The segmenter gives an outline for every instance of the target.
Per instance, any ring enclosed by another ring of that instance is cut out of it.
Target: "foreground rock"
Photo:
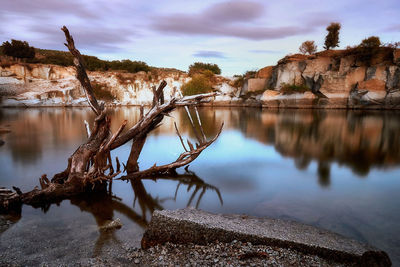
[[[293,222],[274,219],[258,218],[235,215],[217,215],[193,209],[182,209],[184,210],[167,211],[169,210],[157,211],[153,214],[152,220],[142,239],[142,248],[148,248],[158,244],[162,244],[169,242],[181,244],[190,243],[194,243],[204,245],[212,242],[219,241],[227,243],[237,240],[244,242],[250,242],[256,245],[263,245],[291,249],[303,253],[315,255],[339,262],[351,264],[366,264],[370,266],[390,266],[391,262],[386,253],[375,248],[341,236],[337,234],[310,226]]]
[[[128,253],[128,257],[131,262],[137,265],[144,266],[344,266],[343,264],[329,260],[313,255],[306,254],[290,249],[261,245],[254,245],[248,242],[246,243],[235,240],[230,243],[215,242],[207,245],[185,244],[179,244],[167,243],[163,245],[158,245],[147,250],[135,249]],[[348,264],[345,266],[357,266],[354,264]],[[97,262],[101,264],[101,261]]]

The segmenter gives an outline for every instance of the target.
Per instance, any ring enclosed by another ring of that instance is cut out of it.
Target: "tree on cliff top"
[[[30,46],[27,41],[21,41],[12,39],[10,44],[10,42],[9,41],[3,42],[2,46],[1,47],[2,52],[4,55],[13,57],[18,58],[28,58],[30,59],[35,57],[35,51],[34,47]]]
[[[325,38],[324,48],[327,50],[328,50],[331,48],[338,47],[339,45],[339,32],[341,28],[341,25],[342,24],[333,22],[325,29],[329,32],[328,33]]]
[[[299,48],[299,51],[303,54],[307,54],[307,53],[311,55],[312,54],[314,54],[317,50],[317,46],[314,41],[312,41],[308,40],[308,41],[303,42]]]

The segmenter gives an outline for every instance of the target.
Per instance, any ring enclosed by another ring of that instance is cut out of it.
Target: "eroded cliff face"
[[[349,54],[345,50],[327,51],[321,52],[311,56],[299,55],[288,56],[279,61],[278,65],[265,67],[258,72],[255,78],[265,91],[259,99],[264,107],[278,107],[309,108],[313,107],[334,108],[398,108],[400,101],[400,50],[391,51],[389,55],[387,50],[383,49],[368,62],[362,61],[355,55]],[[296,86],[306,88],[305,92],[296,92]],[[249,87],[248,91],[260,91],[260,87]],[[289,93],[281,89],[285,87],[292,87],[293,91]],[[254,81],[250,79],[249,84]]]
[[[233,80],[220,76],[216,76],[216,81],[213,87],[218,94],[209,105],[224,106],[234,105],[239,106],[256,106],[268,108],[351,108],[374,109],[398,109],[400,105],[400,50],[392,50],[382,49],[367,62],[345,50],[336,50],[324,51],[311,56],[299,55],[288,56],[279,61],[276,66],[268,66],[258,71],[255,78],[246,80],[243,88],[234,88]],[[0,67],[0,88],[1,106],[61,106],[65,105],[80,106],[87,105],[84,93],[75,77],[74,67],[64,67],[52,65],[32,64],[15,64],[13,65]],[[173,97],[180,97],[180,87],[191,79],[186,73],[178,70],[158,69],[150,72],[127,73],[114,71],[102,72],[87,72],[94,86],[97,90],[107,91],[113,98],[106,101],[113,105],[151,105],[153,87],[158,86],[163,79],[168,84],[164,91],[167,100]]]
[[[53,65],[33,64],[16,64],[12,65],[0,67],[0,88],[1,106],[86,106],[87,104],[84,92],[81,87],[75,76],[75,71],[73,67],[65,67]],[[152,103],[153,91],[153,87],[157,87],[163,79],[168,83],[164,91],[166,100],[180,96],[180,87],[191,78],[184,72],[176,70],[162,69],[158,69],[150,72],[127,73],[114,71],[100,72],[88,72],[93,87],[99,90],[108,92],[112,99],[107,99],[107,103],[114,105],[149,105]],[[213,101],[224,103],[233,99],[238,96],[240,89],[231,86],[231,80],[219,76],[213,89],[220,94]]]

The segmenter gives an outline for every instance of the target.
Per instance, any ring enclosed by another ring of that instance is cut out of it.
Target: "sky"
[[[399,0],[334,0],[286,0],[274,1],[248,0],[218,1],[204,0],[200,1],[160,0],[151,1],[123,0],[0,0],[0,43],[12,39],[23,40],[38,48],[65,50],[63,33],[60,29],[64,24],[68,27],[75,40],[77,48],[84,54],[93,55],[106,60],[127,59],[144,61],[152,66],[175,68],[186,71],[193,62],[215,63],[219,65],[223,75],[230,76],[274,64],[285,55],[298,53],[298,49],[301,43],[307,40],[314,40],[318,46],[318,50],[322,50],[327,26],[330,22],[339,22],[343,25],[340,34],[340,48],[361,43],[362,39],[371,36],[379,36],[384,43],[400,41]]]

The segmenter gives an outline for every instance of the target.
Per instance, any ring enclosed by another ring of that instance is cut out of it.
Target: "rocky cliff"
[[[317,108],[386,108],[390,109],[399,107],[400,99],[400,51],[382,47],[367,59],[365,54],[352,50],[344,50],[324,51],[311,56],[299,55],[288,56],[279,61],[277,65],[265,67],[257,72],[256,77],[247,81],[247,92],[261,92],[257,98],[264,107]]]
[[[400,50],[382,47],[368,57],[353,50],[332,50],[320,52],[314,55],[291,55],[280,60],[276,66],[270,66],[263,68],[257,72],[254,78],[245,79],[242,89],[235,87],[233,80],[220,76],[216,76],[213,88],[218,94],[212,101],[210,105],[223,106],[229,105],[246,106],[255,106],[269,108],[350,108],[373,109],[398,109],[400,105]],[[54,65],[32,64],[19,63],[11,65],[0,65],[0,88],[1,106],[61,106],[66,105],[79,106],[86,105],[84,93],[75,77],[75,70],[71,67],[63,67]],[[190,79],[187,73],[181,71],[168,69],[155,69],[149,72],[128,73],[115,71],[93,72],[88,73],[95,90],[113,105],[146,105],[151,104],[153,87],[158,85],[162,80],[166,80],[165,98],[179,97],[181,86]]]
[[[19,63],[6,66],[0,66],[0,88],[1,106],[87,106],[84,93],[75,77],[75,71],[73,67],[65,67],[53,65]],[[181,86],[191,78],[186,73],[178,70],[162,69],[156,69],[149,72],[145,72],[131,73],[114,71],[100,72],[88,72],[94,90],[98,92],[101,98],[103,97],[112,105],[148,105],[152,103],[153,91],[153,87],[158,86],[163,79],[168,84],[164,90],[165,97],[167,100],[173,97],[179,97]],[[215,102],[230,100],[237,98],[240,92],[240,88],[231,87],[232,81],[223,77],[217,77],[213,89],[218,92],[218,96],[214,100]]]

